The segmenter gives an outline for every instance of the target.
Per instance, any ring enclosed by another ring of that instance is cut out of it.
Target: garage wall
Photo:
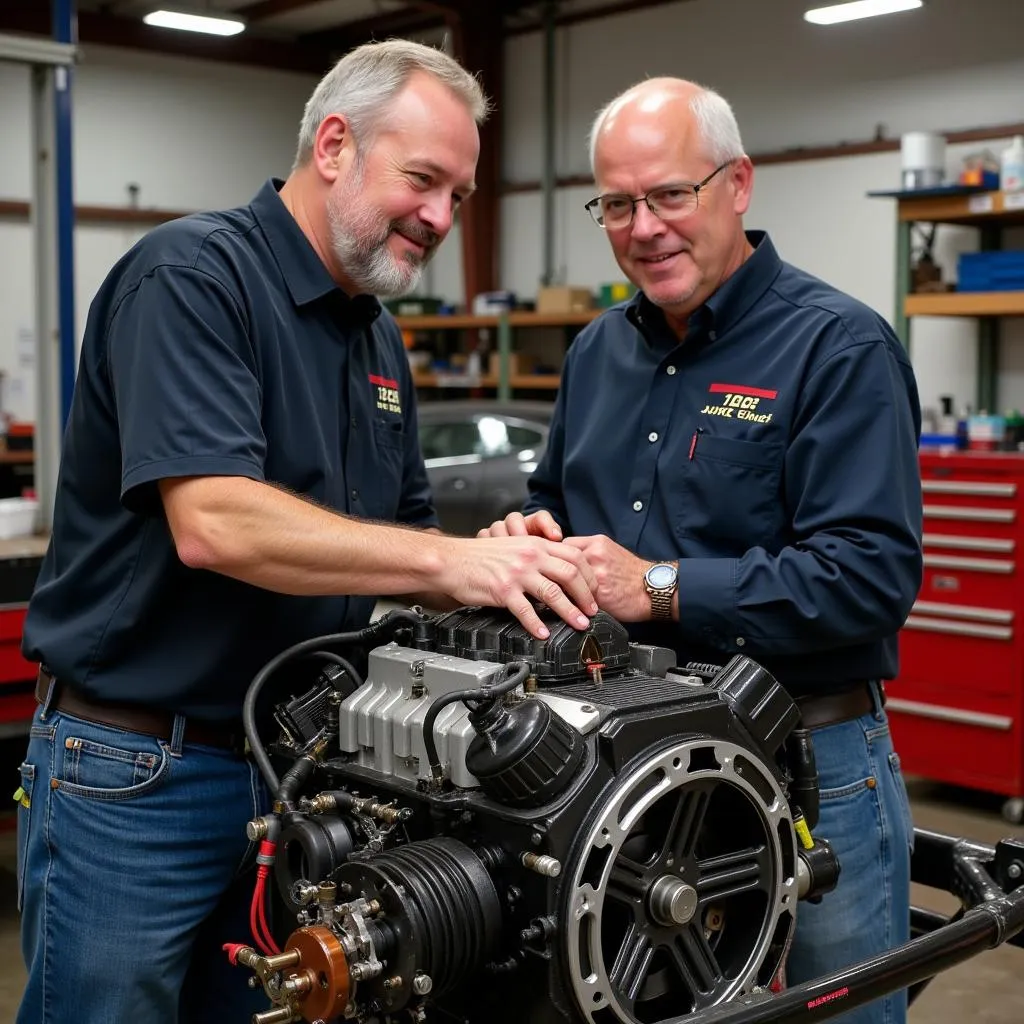
[[[805,0],[690,0],[576,25],[557,31],[557,175],[588,174],[586,138],[594,114],[615,94],[642,78],[665,74],[689,77],[720,90],[734,105],[748,153],[872,139],[878,126],[892,139],[909,130],[954,130],[1024,121],[1024,3],[1014,0],[929,0],[921,11],[826,28],[804,23]],[[899,187],[900,156],[895,153],[762,167],[756,172],[754,202],[746,224],[769,230],[784,257],[835,283],[890,317],[894,306],[895,227],[893,203],[865,197],[868,190]],[[508,49],[506,178],[514,182],[539,181],[542,167],[542,34],[536,32],[511,39]],[[974,401],[974,328],[972,322],[932,319],[914,321],[912,352],[925,404],[935,404],[938,394],[954,393],[960,401]],[[581,206],[594,194],[588,187],[560,190],[554,217],[556,269],[562,282],[590,287],[621,276],[604,241]],[[542,207],[539,191],[508,196],[503,203],[502,260],[504,283],[526,297],[535,294],[543,262]],[[1000,405],[1024,405],[1024,329],[1020,320],[1005,321]],[[971,232],[942,231],[939,250],[954,277],[956,251],[973,245]],[[950,148],[950,167],[958,169],[960,156],[978,147]],[[998,153],[1007,140],[995,139],[985,144]]]
[[[84,205],[127,206],[129,184],[138,185],[138,206],[180,210],[227,207],[247,202],[268,177],[288,174],[302,108],[317,78],[298,74],[234,67],[89,45],[75,71],[73,127],[75,202]],[[32,239],[28,221],[0,217],[0,367],[5,373],[3,403],[18,418],[33,419],[35,408],[34,364],[31,358],[34,292]],[[27,200],[30,194],[31,97],[29,69],[0,62],[0,199]],[[75,232],[76,314],[80,339],[90,301],[111,264],[145,232],[145,226],[112,226],[85,224]]]
[[[966,128],[1024,120],[1023,3],[1017,0],[930,0],[923,11],[824,30],[802,22],[805,0],[684,0],[558,30],[557,174],[587,174],[585,139],[593,115],[612,95],[646,75],[686,75],[716,87],[734,103],[749,152],[870,139],[879,125],[893,138],[908,130]],[[178,209],[230,206],[246,201],[267,177],[288,172],[300,112],[316,78],[88,46],[75,81],[75,170],[77,203],[124,205],[129,182],[139,184],[139,205]],[[899,184],[899,155],[894,153],[825,161],[764,166],[758,169],[749,226],[769,229],[784,256],[892,315],[894,288],[894,210],[890,201],[865,198],[866,191]],[[26,223],[0,219],[0,368],[9,374],[5,405],[19,417],[32,418],[34,399],[30,359],[32,298],[30,233]],[[507,50],[505,178],[513,183],[540,180],[542,150],[542,35],[536,32],[511,38]],[[971,322],[935,320],[914,323],[913,355],[926,404],[948,391],[967,402],[974,396],[974,330]],[[554,226],[557,269],[566,283],[594,286],[620,276],[603,238],[582,209],[591,188],[558,190]],[[527,298],[535,294],[542,260],[542,199],[537,191],[509,195],[502,201],[501,282]],[[29,72],[0,63],[0,199],[26,199],[29,192]],[[76,233],[77,315],[80,333],[90,298],[110,265],[139,235],[142,229],[85,225]],[[1009,320],[1004,333],[1000,405],[1024,405],[1024,327]],[[457,228],[429,270],[421,289],[457,302],[462,298],[461,260]],[[971,233],[944,231],[939,249],[955,268],[955,252],[972,246]],[[950,149],[951,165],[968,148]]]

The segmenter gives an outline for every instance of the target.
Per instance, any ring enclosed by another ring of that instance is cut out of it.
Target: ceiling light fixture
[[[851,2],[839,3],[806,11],[803,18],[810,23],[821,25],[829,25],[876,16],[895,13],[917,9],[923,7],[923,0],[851,0]]]
[[[236,35],[244,30],[246,24],[236,17],[226,18],[162,9],[145,15],[143,19],[144,23],[152,26],[224,36]]]

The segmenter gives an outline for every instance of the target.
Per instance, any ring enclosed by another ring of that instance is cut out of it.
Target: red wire
[[[273,938],[266,917],[264,893],[264,887],[266,879],[266,874],[257,882],[260,894],[258,906],[259,910],[259,920],[263,931],[263,935],[271,953],[276,955],[280,951]]]

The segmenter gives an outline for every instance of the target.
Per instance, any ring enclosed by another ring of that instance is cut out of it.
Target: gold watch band
[[[675,588],[669,591],[649,591],[652,610],[652,617],[655,619],[672,619],[672,607]]]

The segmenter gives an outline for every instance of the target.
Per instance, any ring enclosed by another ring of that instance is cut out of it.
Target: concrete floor
[[[916,1024],[961,1024],[967,1020],[981,1024],[1020,1024],[1024,1019],[1024,949],[1004,945],[984,953],[937,976],[911,1008],[910,1020]],[[1000,801],[984,795],[938,787],[912,779],[910,787],[916,826],[991,843],[1010,835],[1024,837],[1024,828],[1005,825],[999,815]],[[0,813],[0,1022],[13,1021],[25,977],[20,954],[14,883],[15,861],[14,816],[7,811]],[[914,903],[947,913],[957,909],[953,897],[915,886]],[[0,789],[0,800],[6,791]]]

